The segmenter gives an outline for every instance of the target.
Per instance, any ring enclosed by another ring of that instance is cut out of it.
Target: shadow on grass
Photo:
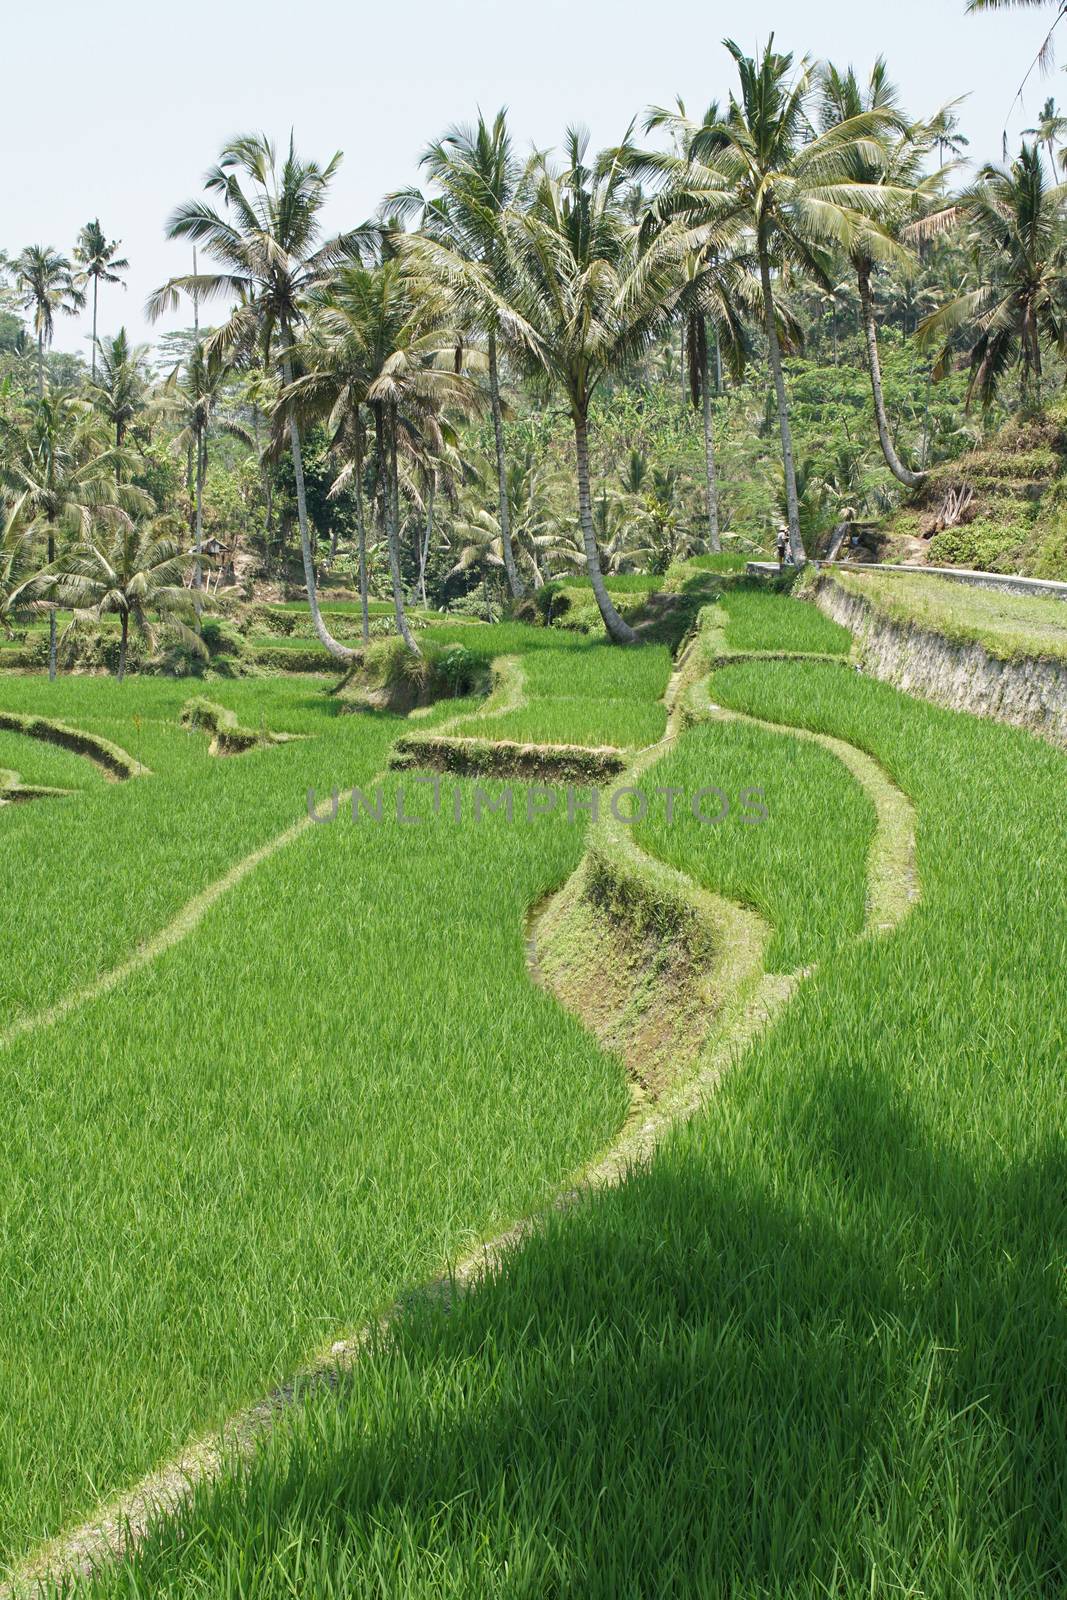
[[[1067,1577],[1063,1475],[1066,1417],[1062,1362],[1067,1323],[1054,1264],[1063,1199],[1064,1147],[1054,1142],[1013,1172],[981,1175],[949,1149],[929,1147],[890,1088],[839,1067],[818,1097],[785,1092],[780,1123],[809,1162],[779,1191],[764,1152],[737,1133],[722,1146],[714,1119],[680,1136],[646,1173],[550,1222],[492,1283],[448,1309],[416,1299],[402,1324],[346,1381],[342,1394],[311,1402],[289,1435],[276,1436],[251,1472],[211,1489],[111,1584],[116,1592],[225,1593],[239,1570],[256,1594],[595,1595],[1057,1595]]]

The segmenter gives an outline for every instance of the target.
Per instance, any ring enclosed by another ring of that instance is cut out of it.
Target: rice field
[[[692,728],[649,777],[658,790],[674,788],[678,794],[669,821],[665,802],[650,805],[647,819],[633,830],[641,847],[691,876],[701,885],[759,911],[775,930],[766,958],[768,971],[788,973],[828,956],[858,935],[864,923],[868,854],[876,823],[873,803],[839,760],[817,744],[741,723],[711,723]],[[694,808],[691,798],[709,790],[705,799]]]
[[[725,642],[730,651],[799,652],[848,656],[853,641],[848,630],[826,617],[811,604],[752,585],[726,588],[720,602],[727,615]]]
[[[916,806],[921,902],[894,931],[863,938],[875,809],[841,761],[814,741],[724,718],[692,726],[646,770],[645,787],[762,789],[767,821],[701,824],[685,804],[637,824],[637,843],[705,887],[760,911],[772,926],[767,971],[801,975],[789,1003],[651,1160],[565,1211],[547,1202],[621,1128],[629,1098],[623,1071],[527,974],[523,919],[580,861],[584,830],[558,811],[529,823],[515,783],[515,820],[473,820],[471,785],[446,779],[442,806],[411,774],[380,776],[402,718],[342,716],[320,686],[283,678],[211,685],[241,723],[304,736],[284,746],[222,761],[176,722],[189,686],[156,679],[3,680],[0,701],[105,734],[145,762],[154,775],[0,811],[0,888],[19,956],[0,981],[0,1073],[9,1114],[0,1170],[0,1566],[71,1523],[515,1217],[540,1214],[534,1234],[476,1291],[452,1305],[414,1295],[338,1389],[295,1407],[248,1464],[203,1487],[126,1561],[80,1586],[102,1596],[640,1595],[1034,1597],[1067,1584],[1067,1429],[1062,974],[1067,968],[1064,756],[1025,734],[929,706],[832,663],[762,660],[733,663],[712,674],[711,702],[765,721],[831,735],[866,752]],[[522,706],[467,728],[486,737],[646,746],[663,737],[670,656],[658,647],[616,651],[576,634],[507,624],[450,630],[484,659],[519,657]],[[306,825],[208,909],[188,937],[48,1026],[4,1031],[124,960],[230,866],[301,820],[308,786],[322,803],[358,783],[384,816]],[[720,605],[730,650],[848,655],[849,636],[799,600],[728,585]],[[419,726],[451,725],[479,701],[438,704]],[[38,746],[11,735],[29,782]]]
[[[922,902],[897,930],[875,941],[844,942],[724,1080],[716,1097],[642,1170],[570,1211],[553,1213],[493,1281],[446,1312],[434,1301],[417,1301],[336,1396],[315,1398],[265,1445],[252,1468],[202,1490],[176,1519],[161,1524],[132,1562],[97,1579],[96,1595],[639,1595],[1045,1597],[1062,1591],[1067,1575],[1063,1464],[1067,1450],[1063,1060],[1062,974],[1067,968],[1067,868],[1061,843],[1067,779],[1063,756],[1026,735],[912,701],[893,689],[826,665],[755,662],[716,673],[713,698],[755,716],[832,733],[868,751],[916,803]]]
[[[638,651],[622,652],[606,644],[583,642],[576,650],[532,652],[522,658],[527,705],[507,716],[493,719],[492,737],[524,742],[611,745],[639,748],[661,738],[666,726],[666,712],[661,700],[672,670],[671,656],[663,646],[646,646]]]
[[[526,823],[522,790],[513,785],[518,825],[473,821],[472,786],[460,786],[463,824],[427,812],[433,793],[410,778],[383,780],[384,821],[308,826],[207,912],[194,934],[107,993],[38,1028],[32,1018],[92,983],[159,933],[201,889],[300,821],[309,788],[329,815],[331,791],[358,785],[372,801],[401,718],[342,716],[324,691],[287,678],[212,683],[211,695],[248,727],[300,735],[287,745],[224,760],[209,755],[209,738],[178,725],[189,687],[164,679],[10,679],[2,694],[7,710],[38,710],[121,743],[152,776],[109,785],[89,763],[16,735],[6,736],[27,779],[70,777],[76,796],[3,812],[0,882],[18,961],[5,964],[0,991],[0,1071],[16,1113],[3,1156],[0,1315],[5,1453],[0,1460],[0,1550],[6,1560],[68,1522],[199,1430],[211,1427],[478,1235],[534,1208],[618,1128],[628,1103],[621,1069],[526,976],[522,916],[577,865],[584,831],[563,816]],[[627,674],[607,647],[510,625],[478,643],[487,660],[526,644],[525,714],[546,734],[561,690],[612,740],[632,744],[661,733],[668,655],[649,650]],[[442,702],[420,725],[450,721],[478,703]]]
[[[423,826],[345,821],[306,830],[210,911],[194,936],[69,1018],[11,1041],[0,1054],[0,1079],[9,1113],[0,1169],[4,1224],[0,1237],[0,1386],[4,1447],[0,1455],[0,1547],[8,1559],[141,1473],[191,1434],[213,1427],[478,1236],[537,1205],[618,1128],[628,1099],[620,1070],[526,975],[522,934],[524,910],[567,876],[581,851],[581,831],[556,820],[457,826],[424,813]],[[406,816],[432,803],[429,789],[405,794]],[[396,779],[384,785],[385,815],[395,815]],[[351,768],[336,774],[345,783],[371,775]]]

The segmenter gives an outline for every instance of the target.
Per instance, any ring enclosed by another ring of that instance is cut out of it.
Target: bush
[[[929,560],[932,565],[960,566],[982,571],[1018,571],[1033,533],[1032,525],[1018,520],[981,517],[966,525],[946,529],[934,536],[929,545]]]

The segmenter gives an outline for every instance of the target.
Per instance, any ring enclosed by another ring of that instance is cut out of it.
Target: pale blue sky
[[[107,289],[101,299],[101,332],[124,322],[137,337],[150,337],[142,306],[152,287],[188,267],[186,250],[163,240],[165,218],[176,203],[199,193],[201,177],[223,141],[236,132],[263,127],[281,141],[294,125],[300,149],[318,159],[345,150],[328,220],[334,228],[363,219],[387,190],[414,181],[421,146],[451,122],[507,104],[519,146],[554,144],[569,121],[586,122],[597,145],[615,141],[636,112],[681,93],[692,110],[729,91],[732,67],[719,41],[727,33],[753,48],[774,28],[781,47],[865,68],[883,51],[913,113],[927,114],[947,99],[970,91],[963,122],[978,158],[999,157],[1001,129],[1019,82],[1047,28],[1050,12],[965,17],[962,0],[760,0],[731,5],[715,0],[532,0],[528,3],[332,0],[249,0],[241,5],[193,0],[165,12],[158,0],[114,0],[100,8],[76,0],[50,0],[45,18],[29,3],[9,12],[2,31],[5,55],[0,246],[12,253],[31,241],[70,250],[79,226],[95,215],[131,260],[128,290]],[[1031,122],[1048,92],[1067,102],[1067,87],[1057,68],[1046,81],[1034,76],[1023,107],[1008,126],[1013,138]],[[57,325],[56,348],[87,350],[87,319]],[[301,36],[286,38],[295,17]]]

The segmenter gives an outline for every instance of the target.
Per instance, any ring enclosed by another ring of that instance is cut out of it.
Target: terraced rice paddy
[[[769,821],[752,827],[650,819],[635,830],[641,848],[769,920],[768,971],[808,972],[710,1095],[640,1168],[565,1209],[544,1207],[537,1227],[476,1290],[451,1303],[416,1295],[335,1391],[310,1394],[263,1441],[254,1459],[200,1489],[91,1586],[97,1595],[806,1595],[1049,1596],[1067,1579],[1062,1464],[1067,1447],[1062,1008],[1057,1004],[1067,959],[1064,756],[1029,736],[919,703],[831,662],[736,660],[691,698],[696,721],[641,774],[648,786],[764,787]],[[484,1231],[537,1207],[619,1129],[627,1101],[620,1067],[525,973],[522,916],[578,864],[583,831],[557,816],[521,826],[434,821],[422,786],[423,824],[310,824],[212,908],[191,936],[101,1000],[0,1050],[13,1124],[0,1181],[3,1376],[2,1545],[12,1560],[381,1307]],[[89,816],[106,799],[115,862],[140,844],[143,872],[125,874],[131,923],[156,925],[174,903],[145,884],[173,860],[139,808],[154,787],[185,821],[199,792],[264,814],[214,857],[191,853],[202,876],[296,814],[289,783],[344,786],[374,777],[399,720],[332,717],[313,691],[278,683],[267,724],[317,738],[215,764],[171,727],[162,684],[143,758],[157,777],[0,814],[12,885],[38,842],[10,827],[31,813],[62,852],[56,818]],[[473,630],[480,651],[520,657],[526,705],[464,726],[489,737],[547,738],[556,729],[635,749],[662,736],[668,658],[510,626]],[[920,902],[890,926],[868,926],[876,819],[870,792],[831,750],[713,709],[845,740],[914,803]],[[799,601],[740,590],[708,619],[719,654],[723,609],[730,650],[846,654],[849,638]],[[142,937],[104,915],[105,935],[34,965],[14,1005],[39,1003]],[[64,717],[133,737],[108,684],[57,684]],[[255,683],[211,691],[253,727]],[[441,726],[469,707],[452,704],[422,721]]]

